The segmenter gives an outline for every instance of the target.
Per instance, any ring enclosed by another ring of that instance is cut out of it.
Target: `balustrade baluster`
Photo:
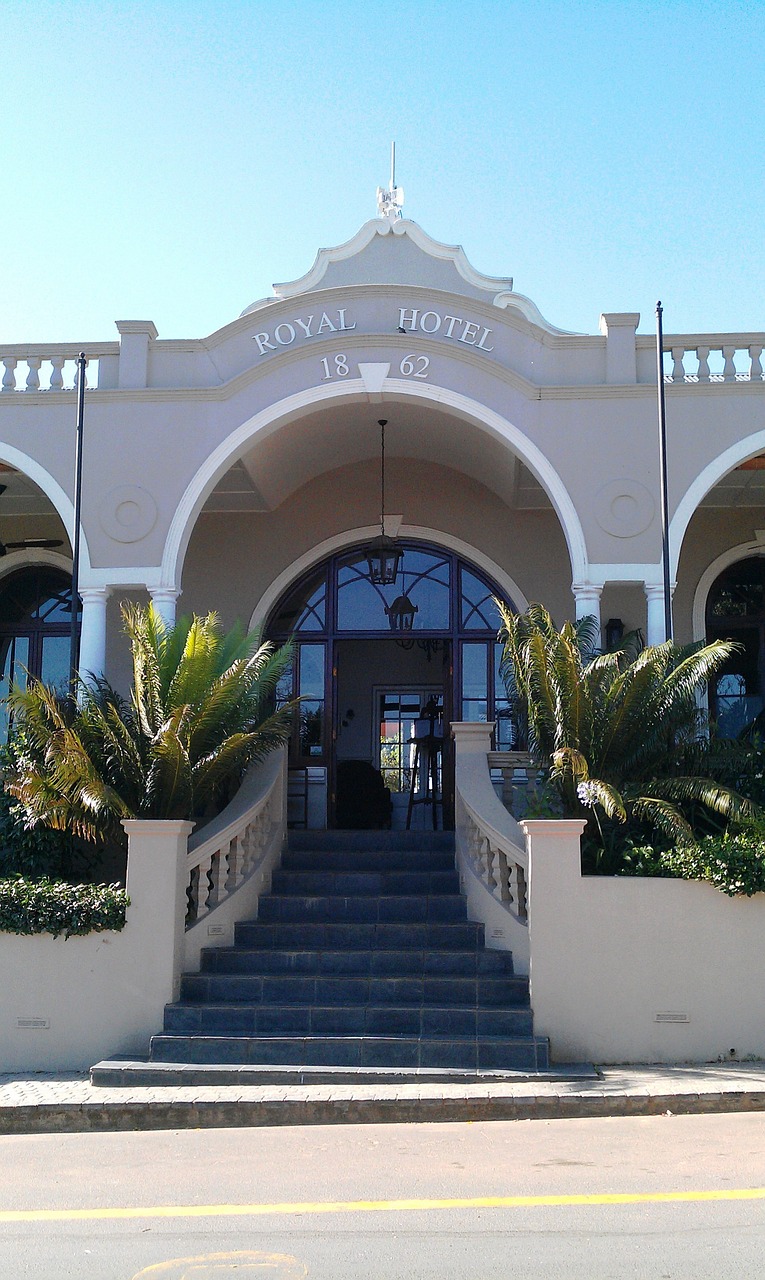
[[[517,913],[520,919],[527,920],[527,885],[524,866],[516,863],[515,867],[517,891],[516,902]]]
[[[497,877],[495,873],[495,862],[499,855],[499,851],[493,847],[490,841],[486,838],[485,842],[486,856],[486,884],[493,896],[494,895],[498,884]]]
[[[26,390],[31,391],[38,391],[40,388],[40,376],[39,372],[42,361],[41,357],[30,357],[27,358],[28,372],[26,380]]]
[[[74,389],[78,389],[80,374],[80,367],[79,362],[75,362]],[[88,360],[86,356],[84,375],[84,384],[86,390],[88,386],[87,370]]]
[[[197,920],[199,913],[199,894],[200,872],[199,866],[196,866],[190,870],[189,881],[186,892],[187,902],[186,922],[187,928]]]
[[[709,365],[708,361],[710,349],[707,347],[700,346],[696,348],[699,365],[698,366],[698,382],[709,381],[710,375]]]
[[[50,381],[50,390],[55,391],[59,391],[63,389],[63,368],[65,361],[65,357],[61,356],[52,356],[51,361],[52,369]]]
[[[18,361],[16,357],[4,357],[3,362],[5,369],[2,380],[2,392],[11,392],[16,390],[16,379],[15,372]]]
[[[736,348],[732,346],[722,346],[722,352],[724,360],[723,379],[727,381],[735,381],[736,377],[736,370],[734,360]]]
[[[224,858],[220,849],[212,854],[208,876],[209,889],[207,901],[208,910],[212,910],[222,898],[222,883],[224,872]]]
[[[671,351],[673,363],[672,374],[672,379],[673,383],[679,383],[685,381],[684,357],[685,351],[684,347],[673,347]]]
[[[511,902],[513,898],[510,887],[510,881],[509,870],[506,856],[502,850],[498,850],[498,881],[499,897],[502,902]]]
[[[230,893],[237,887],[241,857],[240,842],[240,838],[237,834],[229,843],[229,848],[226,857],[226,871],[225,886],[226,894]]]
[[[212,886],[211,877],[213,854],[211,854],[201,860],[199,864],[199,876],[197,900],[197,920],[209,913],[210,907],[209,900]]]
[[[763,348],[754,344],[749,347],[750,362],[749,378],[753,381],[762,379],[763,373],[761,359]]]

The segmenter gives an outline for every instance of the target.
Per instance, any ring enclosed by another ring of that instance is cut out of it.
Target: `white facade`
[[[379,533],[379,419],[386,419],[386,531],[409,544],[440,548],[481,573],[518,608],[535,599],[548,605],[556,619],[591,614],[642,630],[649,642],[664,639],[655,338],[636,334],[639,316],[628,311],[601,316],[596,334],[571,334],[553,327],[508,279],[490,279],[472,268],[461,249],[436,243],[412,221],[383,216],[368,222],[345,246],[320,251],[310,271],[204,339],[160,338],[151,321],[118,321],[119,341],[82,344],[89,360],[86,396],[80,584],[83,601],[81,667],[124,683],[127,669],[117,607],[127,595],[151,596],[164,616],[216,609],[225,622],[263,623],[302,574]],[[763,333],[666,335],[665,339],[671,570],[676,638],[683,641],[704,636],[706,597],[722,569],[765,552],[765,474],[757,462],[765,452],[765,390],[761,362]],[[0,498],[1,542],[61,537],[61,549],[11,549],[0,561],[0,580],[32,562],[71,568],[76,346],[24,343],[1,348],[0,455],[6,491]],[[330,653],[324,697],[327,751],[342,753],[343,716]],[[390,683],[389,648],[378,653],[368,692]],[[406,688],[428,684],[423,661],[395,677]],[[454,685],[450,715],[471,718],[456,704],[465,687]],[[374,755],[367,731],[352,753]]]

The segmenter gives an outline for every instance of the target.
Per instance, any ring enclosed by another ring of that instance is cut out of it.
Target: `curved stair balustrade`
[[[527,888],[529,862],[523,831],[499,799],[492,783],[489,763],[493,724],[459,722],[451,724],[455,745],[455,800],[456,856],[462,891],[467,897],[470,918],[485,924],[487,947],[512,950],[518,972],[528,972],[529,956]]]
[[[185,962],[192,963],[211,935],[221,939],[232,936],[235,921],[256,915],[258,896],[270,887],[271,873],[280,862],[286,839],[286,751],[274,752],[248,771],[236,796],[216,818],[189,838]]]

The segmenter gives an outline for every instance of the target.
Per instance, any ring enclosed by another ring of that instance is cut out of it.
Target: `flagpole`
[[[71,587],[71,615],[69,669],[69,690],[72,700],[76,699],[78,676],[80,628],[79,587],[81,510],[82,500],[82,479],[84,416],[84,396],[86,376],[86,357],[84,352],[80,352],[76,360],[77,370],[77,405],[75,451],[74,515],[72,580]]]
[[[666,419],[663,356],[663,329],[662,324],[663,308],[660,300],[656,305],[657,329],[657,372],[659,431],[659,454],[661,498],[661,521],[665,640],[672,640],[672,608],[670,578],[668,505],[668,478],[666,436]]]

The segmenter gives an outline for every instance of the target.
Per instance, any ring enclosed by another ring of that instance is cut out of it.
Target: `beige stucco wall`
[[[756,979],[765,964],[765,895],[730,899],[711,886],[700,882],[620,877],[582,877],[580,869],[579,833],[582,823],[535,821],[521,824],[530,836],[530,891],[529,924],[531,996],[537,1034],[550,1036],[553,1061],[593,1060],[599,1063],[708,1061],[723,1057],[765,1057],[765,987]],[[661,1020],[669,1015],[688,1021]]]

